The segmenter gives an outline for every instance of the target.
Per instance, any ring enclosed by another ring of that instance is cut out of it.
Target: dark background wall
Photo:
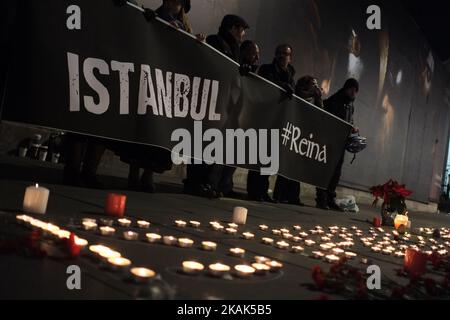
[[[449,123],[449,88],[448,73],[429,47],[426,40],[413,20],[399,1],[328,0],[192,0],[193,9],[190,14],[195,33],[216,33],[223,14],[236,13],[246,18],[251,26],[248,37],[257,41],[262,49],[262,64],[272,61],[274,48],[277,44],[287,42],[294,47],[294,66],[299,77],[308,74],[316,76],[327,94],[332,94],[340,88],[347,77],[357,77],[362,87],[356,104],[355,122],[361,130],[361,134],[368,138],[369,148],[359,155],[352,166],[349,155],[346,160],[342,182],[346,186],[364,189],[392,178],[399,180],[414,191],[413,199],[423,201],[436,200],[439,196],[448,141]],[[366,9],[371,3],[381,6],[382,31],[371,31],[366,28]],[[142,4],[155,9],[162,1],[157,0],[143,0]]]

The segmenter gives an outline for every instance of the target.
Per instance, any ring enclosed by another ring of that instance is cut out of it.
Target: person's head
[[[245,34],[247,29],[249,29],[249,25],[247,23],[243,18],[236,15],[227,15],[223,18],[219,31],[221,33],[227,33],[231,35],[236,41],[237,43],[241,44],[244,40]]]
[[[343,89],[345,96],[351,100],[352,101],[354,101],[356,98],[359,91],[359,83],[356,79],[352,78],[349,78],[345,83]]]
[[[185,4],[183,0],[163,0],[163,4],[166,9],[173,15],[179,15]]]
[[[241,63],[244,64],[253,65],[257,65],[259,61],[260,55],[260,51],[258,46],[255,42],[250,40],[247,40],[242,43],[240,47]]]
[[[288,44],[282,44],[278,46],[277,47],[275,51],[275,58],[277,65],[285,70],[292,61],[292,52],[293,54],[292,46]]]
[[[302,77],[297,81],[297,83],[296,88],[300,90],[306,90],[319,89],[319,85],[318,84],[317,79],[309,75],[307,75]]]

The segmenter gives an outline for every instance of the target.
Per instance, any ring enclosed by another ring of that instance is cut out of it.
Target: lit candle
[[[232,228],[230,227],[231,228],[226,228],[225,231],[227,234],[235,235],[237,233],[237,229]]]
[[[245,250],[240,248],[232,248],[229,250],[229,254],[233,256],[243,258],[245,254]]]
[[[120,218],[122,219],[118,219],[117,221],[119,225],[120,226],[125,227],[129,227],[131,224],[131,220],[124,218]]]
[[[387,249],[383,249],[382,252],[383,254],[388,255],[390,255],[394,252],[392,250],[385,248]]]
[[[246,208],[242,207],[235,207],[233,210],[233,219],[232,221],[237,224],[245,225],[246,223],[248,211]]]
[[[145,268],[139,267],[135,267],[130,270],[134,280],[138,282],[145,282],[155,277],[157,275],[156,274],[153,270]]]
[[[201,224],[200,222],[196,221],[189,221],[190,226],[194,228],[199,228]]]
[[[363,245],[366,247],[368,247],[372,246],[372,242],[366,241],[364,243],[363,241]]]
[[[263,231],[267,231],[269,227],[266,225],[259,225],[259,229]]]
[[[193,246],[194,242],[193,240],[186,238],[179,238],[178,241],[178,245],[183,248],[189,248]]]
[[[103,259],[107,260],[111,258],[116,258],[121,257],[121,254],[119,252],[112,250],[108,248],[106,248],[98,253],[100,257],[105,258]]]
[[[97,224],[97,223],[90,221],[83,221],[82,224],[83,229],[87,231],[91,231],[96,230],[98,225]]]
[[[293,227],[295,231],[299,231],[303,228],[302,227],[298,225],[296,225],[294,226]]]
[[[215,251],[217,247],[217,244],[215,242],[207,241],[203,241],[201,244],[202,249],[206,251]]]
[[[313,251],[311,254],[312,257],[316,259],[322,259],[324,257],[324,253],[323,253],[320,251]]]
[[[320,244],[320,246],[321,250],[322,250],[326,251],[331,250],[331,246],[330,246],[327,244]]]
[[[335,263],[339,261],[340,259],[339,257],[333,254],[331,255],[329,255],[325,256],[325,260],[330,263]]]
[[[107,226],[102,226],[104,227],[100,227],[100,234],[104,236],[111,236],[115,233],[115,229],[111,227]]]
[[[373,246],[372,248],[371,246],[371,251],[376,252],[374,253],[378,253],[381,252],[381,248],[377,246]]]
[[[322,236],[324,237],[321,237],[321,241],[326,242],[327,242],[331,241],[331,238],[326,236]]]
[[[80,238],[76,236],[75,237],[75,244],[81,248],[81,249],[85,248],[88,244],[88,241],[85,239]]]
[[[101,218],[100,220],[99,218],[100,225],[105,226],[112,227],[114,223],[114,220],[105,218]]]
[[[139,235],[137,232],[130,231],[127,231],[123,232],[123,237],[125,240],[132,241],[136,241],[138,239]]]
[[[59,230],[55,231],[56,236],[61,239],[69,239],[70,236],[70,232],[66,230]]]
[[[108,250],[110,249],[105,246],[101,245],[93,245],[89,246],[89,251],[94,254],[96,255],[103,251]]]
[[[240,277],[245,278],[252,276],[255,272],[256,271],[253,267],[246,265],[236,265],[234,268],[236,275]]]
[[[284,229],[280,229],[280,230],[282,234],[287,233],[291,232],[290,231],[289,229],[283,228]]]
[[[293,253],[297,253],[305,251],[304,250],[304,248],[300,246],[292,246],[291,250]]]
[[[253,239],[256,236],[252,233],[248,232],[244,232],[242,235],[244,239],[249,240]]]
[[[344,253],[345,251],[343,249],[339,248],[335,248],[331,250],[333,251],[332,252],[336,255],[340,255]]]
[[[34,186],[30,186],[26,188],[24,197],[23,202],[23,211],[32,213],[41,214],[45,214],[46,212],[49,196],[50,190],[42,187],[37,184]]]
[[[126,196],[121,194],[109,193],[106,198],[105,203],[105,214],[111,216],[118,217],[122,218],[124,216],[126,203]]]
[[[230,271],[230,267],[227,265],[220,263],[216,263],[214,264],[210,264],[208,268],[211,275],[217,277],[222,277],[227,273]]]
[[[172,236],[164,236],[163,238],[163,242],[165,245],[169,245],[169,246],[173,245],[177,243],[177,238],[176,238]]]
[[[137,224],[139,228],[144,229],[148,229],[150,226],[150,222],[144,220],[140,220],[136,222],[138,223]]]
[[[276,247],[283,250],[287,250],[288,249],[290,245],[285,241],[279,241],[276,243]]]
[[[264,274],[268,272],[271,268],[267,265],[263,263],[254,263],[251,265],[255,270],[255,274]]]
[[[283,239],[290,240],[293,238],[293,235],[289,233],[283,233],[282,236]]]
[[[400,258],[402,258],[406,255],[404,253],[400,251],[396,251],[394,254],[395,257]]]
[[[147,233],[146,235],[147,241],[151,243],[155,243],[160,242],[162,237],[161,236],[161,235],[153,233]]]
[[[297,236],[296,236],[292,238],[292,241],[298,243],[302,241],[302,238]]]
[[[112,270],[116,270],[123,269],[130,266],[131,265],[131,261],[128,259],[121,257],[114,257],[108,259],[108,262]]]
[[[304,232],[300,232],[299,235],[300,237],[304,238],[308,236],[308,233]]]
[[[212,228],[216,231],[222,231],[224,228],[225,227],[220,224],[214,224],[216,225],[212,225]]]
[[[187,223],[185,221],[181,220],[176,220],[175,223],[176,226],[180,228],[182,228],[186,227]]]
[[[270,261],[270,259],[266,257],[262,256],[255,256],[254,258],[255,262],[265,264],[265,263]]]
[[[314,245],[316,242],[312,240],[308,239],[306,240],[304,241],[306,242],[304,242],[306,246],[310,246],[309,247]]]
[[[271,272],[276,272],[280,270],[283,266],[283,264],[277,261],[273,260],[270,261],[265,263],[267,265],[271,268]]]
[[[234,223],[228,223],[228,227],[230,228],[237,229],[238,228],[238,224]]]
[[[353,259],[356,258],[357,254],[353,252],[345,252],[345,257],[349,259]]]
[[[184,261],[182,264],[184,273],[194,275],[192,274],[197,274],[204,270],[204,265],[200,263],[193,261]]]
[[[274,241],[273,239],[265,237],[266,238],[262,238],[262,243],[268,245],[272,245]]]
[[[273,229],[272,232],[272,234],[277,235],[281,235],[281,231],[277,229]]]

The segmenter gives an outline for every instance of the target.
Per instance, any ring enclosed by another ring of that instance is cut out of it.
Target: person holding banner
[[[276,84],[286,90],[288,97],[292,96],[294,92],[295,82],[294,78],[296,72],[294,68],[291,64],[292,58],[292,46],[288,44],[281,44],[276,48],[274,61],[270,64],[262,65],[257,73],[264,78]],[[248,195],[250,200],[271,202],[278,201],[273,199],[268,195],[269,183],[269,177],[260,175],[260,172],[250,171],[248,175],[247,184],[247,189]],[[297,196],[296,204],[301,204]]]
[[[353,104],[359,91],[359,84],[356,79],[350,78],[345,83],[342,89],[326,100],[324,102],[325,110],[345,121],[353,125],[354,123],[353,116],[354,112],[354,108]],[[336,190],[341,176],[345,153],[345,149],[344,149],[341,156],[328,188],[326,190],[318,188],[316,190],[316,207],[325,210],[343,211],[336,203]],[[353,133],[358,133],[360,129],[354,128]]]

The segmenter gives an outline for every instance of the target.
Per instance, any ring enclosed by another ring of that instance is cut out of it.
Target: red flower
[[[324,287],[325,283],[325,274],[319,265],[317,265],[313,267],[312,273],[312,277],[314,281],[317,288],[321,289]]]
[[[383,198],[384,202],[387,203],[389,202],[391,197],[395,194],[401,196],[405,198],[411,195],[413,191],[406,189],[405,185],[401,185],[396,181],[395,181],[391,179],[389,181],[382,185],[374,186],[370,188],[371,193],[375,198],[374,203],[375,205],[379,198]]]

